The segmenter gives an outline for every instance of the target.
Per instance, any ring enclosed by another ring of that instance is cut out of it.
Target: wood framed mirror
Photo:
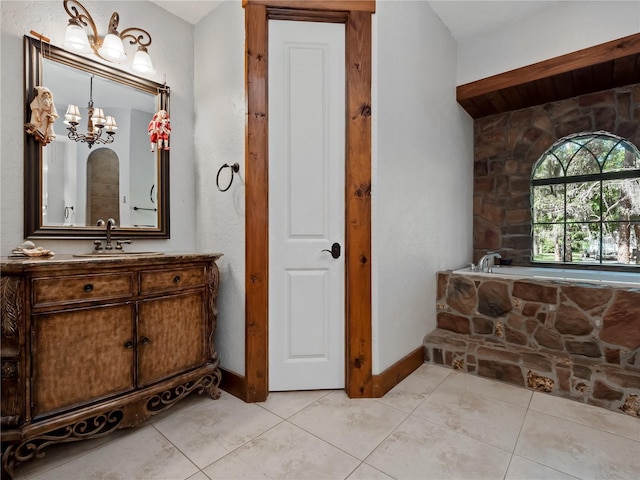
[[[156,148],[152,151],[147,127],[157,110],[169,111],[170,89],[166,86],[114,68],[25,35],[24,44],[25,79],[24,84],[25,125],[31,121],[31,103],[37,95],[35,86],[45,86],[51,91],[58,117],[53,126],[56,139],[44,146],[31,134],[25,132],[24,165],[24,238],[97,238],[103,235],[104,227],[95,226],[98,220],[115,219],[117,227],[113,237],[170,238],[169,193],[169,148]],[[112,143],[91,145],[70,138],[64,116],[69,104],[78,105],[81,117],[76,129],[81,133],[87,133],[87,106],[91,100],[108,115],[115,116],[118,126]]]

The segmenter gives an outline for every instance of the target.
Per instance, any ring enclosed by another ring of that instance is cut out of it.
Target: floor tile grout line
[[[621,438],[630,440],[640,442],[640,439],[631,438],[627,436],[578,421],[573,420],[562,415],[550,413],[533,408],[530,407],[533,400],[533,396],[537,394],[547,396],[548,394],[536,391],[523,386],[522,387],[511,385],[511,384],[493,379],[480,377],[462,371],[463,375],[491,381],[495,381],[502,385],[515,388],[519,390],[529,391],[531,394],[527,407],[527,412],[530,410],[541,413],[571,422],[575,424],[594,429],[604,433],[612,434]],[[583,403],[570,398],[551,396],[552,398],[556,398],[568,401],[580,405],[602,409],[602,407],[598,407]],[[474,392],[483,397],[517,406],[521,406],[516,404],[484,395],[482,393]],[[611,413],[625,418],[625,415],[614,412],[604,409],[604,413]],[[450,375],[445,378],[445,380],[451,377]]]
[[[588,425],[568,418],[564,416],[556,415],[546,412],[535,409],[529,409],[533,412],[551,417],[569,422],[576,425],[594,430],[604,434],[612,435],[619,438],[624,440],[628,440],[640,444],[640,440],[638,440],[616,433],[596,427],[592,425]],[[572,401],[574,400],[569,399],[565,400]]]
[[[415,415],[415,410],[410,415],[422,420],[429,422],[430,424],[445,428],[456,433],[464,436],[473,440],[501,450],[508,453],[513,453],[513,452],[496,445],[491,444],[480,438],[471,434],[454,428],[446,424],[440,424],[416,414]],[[520,406],[509,402],[504,402],[481,394],[472,390],[468,390],[460,387],[451,386],[458,390],[462,390],[465,394],[468,393],[482,397],[488,401],[493,402],[499,402],[502,404],[507,405],[511,408],[515,408],[524,410],[523,423],[529,407]],[[517,438],[513,448],[515,451],[515,446],[517,442]],[[458,410],[460,410],[464,407],[459,406]],[[428,401],[426,397],[424,401]]]
[[[327,440],[322,438],[316,434],[307,430],[301,426],[298,425],[288,420],[284,420],[291,425],[309,434],[327,444],[334,448],[335,448],[361,462],[365,461],[346,451],[342,448],[333,444]]]
[[[535,408],[529,408],[534,412],[541,413],[559,419],[568,421],[572,423],[597,430],[601,432],[617,436],[621,438],[631,440],[640,443],[640,435],[638,439],[629,437],[624,435],[600,428],[567,418],[567,417],[560,414],[555,414],[544,411],[539,410]],[[591,405],[578,402],[572,399],[560,397],[552,397],[555,398],[560,398],[580,405],[591,406]],[[611,413],[617,415],[619,415],[623,418],[629,417],[634,418],[629,415],[619,414],[615,412],[611,412],[607,410],[604,411],[607,413]],[[636,418],[639,423],[638,427],[640,430],[640,418]],[[546,395],[548,394],[540,393],[540,395]],[[603,407],[593,407],[600,409]],[[533,392],[534,394],[538,392]]]
[[[208,468],[215,463],[232,454],[253,441],[280,425],[287,421],[284,419],[280,419],[280,421],[274,425],[261,432],[243,443],[232,449],[227,451],[224,455],[218,458],[200,469],[201,470]]]
[[[496,401],[505,404],[522,408],[528,408],[529,403],[530,405],[532,394],[527,402],[527,407],[524,407],[520,404],[514,402],[498,399],[500,398],[491,397],[485,394],[479,392],[474,388],[469,388],[467,383],[465,381],[465,386],[461,387],[454,385],[449,385],[451,387],[464,390],[466,392],[470,392],[483,397],[492,401]],[[466,377],[477,378],[477,379],[486,380],[490,382],[495,382],[510,389],[528,391],[531,395],[533,392],[525,387],[521,387],[513,385],[493,379],[481,377],[476,376],[465,372],[460,373]]]
[[[360,461],[360,463],[352,470],[345,476],[343,480],[347,480],[357,469],[361,467],[364,462],[365,461]]]
[[[321,400],[330,394],[336,391],[343,391],[345,390],[335,390],[332,389],[324,391],[327,392],[317,399],[312,401],[308,404],[297,410],[293,413],[288,416],[289,417],[284,417],[274,412],[263,405],[264,402],[257,402],[256,405],[262,408],[268,412],[273,414],[285,420],[293,416],[312,405]],[[268,392],[271,393],[281,393],[279,392]]]
[[[404,410],[389,403],[383,401],[384,397],[375,398],[373,399],[384,405],[388,406],[404,413],[408,413],[410,415],[425,402],[427,398],[439,387],[442,382],[438,383],[437,382],[433,382],[425,377],[424,376],[416,375],[425,380],[435,385],[430,391],[426,392],[422,392],[418,395],[424,395],[424,398],[421,399],[415,407],[408,412]],[[406,376],[405,381],[407,377]]]
[[[184,456],[200,471],[210,466],[213,462],[202,469],[184,452],[157,428],[157,424],[176,415],[181,415],[186,413],[190,410],[199,406],[201,404],[195,401],[194,404],[175,412],[171,411],[165,418],[157,418],[151,417],[145,424],[141,425],[142,428],[122,430],[123,436],[126,436],[142,430],[142,429],[151,427],[164,438],[178,451]],[[285,418],[278,414],[268,409],[259,403],[255,404],[259,407],[281,419],[277,424],[226,453],[221,459],[274,428],[290,418],[337,391],[345,391],[343,390],[326,390],[324,394]],[[35,475],[39,475],[72,462],[108,445],[121,439],[122,437],[109,439],[105,442],[90,449],[85,452],[51,467],[47,467]],[[452,373],[450,371],[442,380],[438,381],[424,375],[417,375],[430,381],[436,385],[432,391],[428,393],[425,397],[429,395]],[[289,423],[299,428],[339,450],[359,460],[358,458],[325,440],[290,422]],[[399,409],[388,404],[384,404],[387,406],[406,415],[400,424],[404,422],[409,415],[414,411],[417,406],[409,413],[404,410]],[[23,476],[28,480],[33,477],[23,472]],[[223,391],[222,395],[230,395]],[[73,442],[65,442],[69,444]]]
[[[378,448],[390,437],[413,415],[407,413],[407,416],[383,439],[378,443],[375,447],[362,461],[364,464],[369,459]],[[396,479],[393,476],[385,471],[367,464],[372,467],[390,477]]]
[[[210,467],[219,461],[233,454],[250,443],[256,440],[278,426],[286,422],[283,418],[281,421],[266,430],[255,436],[246,442],[232,450],[228,452],[224,455],[209,464],[201,469],[200,470],[207,478],[211,478],[203,471]],[[273,479],[259,469],[258,466],[254,465],[249,462],[251,465],[269,480],[276,480],[278,479]]]
[[[489,447],[497,449],[508,454],[512,454],[512,452],[503,448],[488,443],[478,438],[461,431],[452,428],[447,425],[443,425],[439,424],[427,419],[412,414],[408,417],[413,417],[420,421],[428,423],[436,427],[443,428],[458,435],[474,441],[485,445]]]
[[[525,414],[523,415],[519,430],[514,443],[513,446],[507,467],[504,474],[503,479],[506,479],[506,475],[507,475],[517,448],[518,443],[528,415],[531,405],[533,398],[533,393],[532,391],[525,409]]]
[[[293,423],[290,419],[299,413],[326,398],[330,394],[328,394],[313,402],[292,415],[287,419],[284,420],[291,425],[311,435],[321,441],[359,461],[361,463],[348,475],[350,475],[369,458],[372,453],[403,423],[412,415],[406,411],[395,408],[387,404],[383,404],[385,407],[392,408],[396,411],[405,415],[405,417],[393,428],[391,432],[387,435],[362,459],[359,458],[338,446],[297,424]],[[385,472],[381,472],[388,476],[393,477]],[[375,401],[379,399],[371,399]]]
[[[426,393],[424,397],[410,412],[394,407],[388,403],[380,402],[397,410],[407,414],[411,415],[426,401],[428,397],[432,395],[446,379],[450,376],[453,371],[452,370],[445,376],[439,381],[433,381],[429,378],[427,376],[421,375],[414,370],[410,375],[403,380],[403,382],[407,378],[415,373],[415,375],[424,379],[434,384],[435,385],[433,389]],[[380,401],[382,397],[375,399]]]
[[[349,477],[359,468],[363,465],[365,465],[385,475],[393,480],[397,480],[397,477],[395,477],[387,473],[382,470],[371,465],[366,463],[366,460],[362,460],[360,464],[351,472],[349,474],[344,480],[348,480]]]
[[[172,446],[192,464],[195,466],[198,472],[196,472],[192,474],[184,480],[188,480],[191,477],[197,473],[202,471],[202,469],[184,452],[176,445],[162,432],[158,429],[152,424],[151,426],[155,429],[158,434],[159,434],[169,442]]]
[[[31,480],[45,473],[63,466],[75,461],[89,454],[105,447],[112,443],[114,443],[126,436],[142,430],[143,428],[147,428],[152,425],[146,425],[136,429],[120,429],[121,435],[116,438],[106,437],[106,441],[74,457],[53,466],[47,467],[43,470],[38,472],[34,475],[30,475],[25,472],[22,472],[25,480]],[[63,442],[51,445],[53,447],[62,448],[77,444],[85,444],[94,440],[98,440],[99,438],[92,438],[68,442]],[[43,449],[44,456],[46,456],[47,451]],[[20,468],[25,464],[21,464],[16,467]]]
[[[527,457],[523,455],[519,455],[514,453],[512,457],[516,456],[525,460],[543,467],[554,471],[577,480],[582,480],[581,478],[574,475],[558,469],[558,468],[547,465],[537,460]],[[510,460],[509,465],[510,467],[511,462]]]
[[[367,457],[371,454],[371,452],[365,456],[365,459],[361,459],[350,453],[346,451],[341,447],[337,446],[325,439],[312,432],[309,431],[303,427],[298,425],[294,423],[289,420],[284,421],[288,423],[294,427],[299,429],[309,434],[327,444],[334,448],[338,449],[340,451],[361,462],[364,462]],[[379,444],[373,449],[378,448]],[[397,428],[397,426],[393,429]]]
[[[257,405],[269,413],[279,418],[281,420],[276,424],[228,452],[226,454],[207,465],[201,469],[183,452],[164,435],[160,432],[173,446],[201,471],[204,473],[204,469],[208,468],[215,463],[250,443],[279,425],[285,422],[294,427],[311,435],[326,444],[346,454],[362,463],[365,460],[360,460],[359,458],[326,440],[296,424],[293,423],[288,419],[317,403],[331,394],[341,390],[328,390],[326,394],[307,405],[285,419],[279,415],[269,410],[258,404]],[[404,422],[409,415],[405,411],[400,411],[407,416],[400,422],[398,426]],[[379,446],[379,443],[374,449]],[[155,425],[152,425],[155,429]]]
[[[446,368],[444,367],[437,366],[437,367],[442,368],[449,371],[440,381],[434,380],[433,379],[433,383],[435,383],[438,385],[436,387],[443,383],[455,370]],[[416,373],[417,369],[409,375],[414,375],[421,377],[431,381],[429,377],[419,374],[421,373]],[[435,366],[437,365],[427,364],[425,362],[425,365],[430,365]]]
[[[533,391],[527,409],[527,411],[524,418],[514,446],[514,449],[509,462],[509,468],[514,456],[517,456],[531,462],[535,463],[544,467],[555,471],[576,479],[579,480],[579,477],[576,476],[552,466],[542,463],[537,460],[529,458],[523,455],[519,455],[515,453],[525,424],[530,412],[533,412],[545,414],[546,413],[531,408],[533,401],[533,396],[537,392]],[[568,419],[563,418],[551,415],[548,415],[557,418],[569,421]],[[579,425],[586,426],[575,422],[571,422]],[[507,470],[508,473],[508,467]]]
[[[529,415],[535,415],[540,414],[545,415],[550,419],[557,419],[567,421],[575,425],[588,428],[601,434],[610,434],[623,440],[630,440],[633,442],[638,442],[638,440],[591,425],[587,425],[578,421],[574,421],[567,417],[557,413],[549,413],[532,407],[534,404],[534,396],[537,392],[527,389],[531,393],[523,416],[520,427],[511,451],[489,444],[468,434],[452,428],[446,425],[436,423],[413,414],[430,396],[436,392],[440,385],[445,384],[447,380],[452,378],[453,369],[444,378],[438,382],[428,377],[419,374],[420,377],[433,383],[436,386],[430,391],[425,396],[415,408],[409,413],[405,410],[399,409],[390,404],[381,402],[387,407],[389,407],[400,413],[404,414],[404,419],[399,422],[362,460],[350,453],[313,433],[306,430],[302,427],[291,422],[289,419],[319,402],[336,391],[330,390],[317,399],[297,410],[286,418],[271,411],[260,404],[256,405],[275,417],[277,423],[244,442],[203,468],[198,467],[193,460],[179,448],[163,433],[157,427],[158,422],[151,422],[141,425],[141,428],[122,430],[123,435],[118,436],[118,438],[112,438],[82,453],[75,456],[67,461],[63,461],[55,466],[48,467],[34,475],[27,475],[23,471],[20,477],[29,480],[42,475],[47,476],[51,471],[69,464],[86,456],[104,448],[108,448],[110,444],[120,441],[130,434],[134,434],[150,426],[163,437],[195,467],[197,471],[191,474],[186,480],[199,473],[208,478],[210,477],[203,471],[215,463],[253,442],[285,422],[294,427],[309,434],[324,443],[346,454],[357,461],[358,465],[344,478],[347,478],[364,465],[391,476],[383,470],[368,464],[366,460],[370,459],[377,449],[405,423],[410,421],[411,417],[436,426],[441,428],[445,428],[454,433],[510,454],[502,480],[506,478],[515,457],[517,456],[527,461],[574,478],[578,478],[573,475],[530,458],[523,454],[517,455],[515,452],[522,441],[525,423],[529,420],[534,419]],[[456,387],[470,393],[479,395],[492,401],[507,403],[511,405],[520,406],[510,402],[506,402],[486,396],[471,389],[459,386],[452,384],[451,386]],[[187,412],[199,404],[195,404],[179,412],[170,412],[170,415],[165,419],[169,419],[176,415],[188,414]],[[568,399],[562,399],[574,403],[581,403]],[[69,446],[73,443],[81,443],[79,442],[66,442]],[[538,395],[545,395],[543,392]],[[65,445],[62,443],[57,446]],[[621,413],[620,417],[624,417]]]

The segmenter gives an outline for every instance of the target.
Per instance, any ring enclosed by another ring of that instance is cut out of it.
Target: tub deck
[[[452,274],[471,275],[488,276],[508,278],[512,277],[545,280],[554,280],[578,283],[591,283],[621,287],[640,288],[640,269],[636,272],[623,272],[577,269],[570,269],[539,267],[505,266],[493,266],[493,273],[488,273],[473,271],[469,268],[454,270]]]

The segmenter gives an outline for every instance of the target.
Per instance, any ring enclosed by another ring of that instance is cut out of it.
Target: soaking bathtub
[[[489,273],[477,271],[471,271],[470,267],[453,271],[452,274],[473,275],[495,277],[513,277],[546,280],[556,280],[579,283],[593,283],[617,287],[640,288],[640,269],[636,272],[623,272],[577,269],[538,267],[516,266],[499,266],[497,265],[493,267],[493,273]]]

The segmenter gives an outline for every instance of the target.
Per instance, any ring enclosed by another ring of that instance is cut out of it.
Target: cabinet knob
[[[181,281],[181,277],[178,275],[177,275],[173,278],[173,282],[175,283],[179,283]]]
[[[150,343],[150,339],[147,337],[142,337],[142,339],[140,341],[141,344],[144,345],[148,344]]]
[[[84,291],[88,293],[93,291],[94,288],[92,284],[86,284],[84,287]]]
[[[131,349],[133,346],[133,342],[131,341],[127,341],[124,345],[125,348],[127,349]]]

